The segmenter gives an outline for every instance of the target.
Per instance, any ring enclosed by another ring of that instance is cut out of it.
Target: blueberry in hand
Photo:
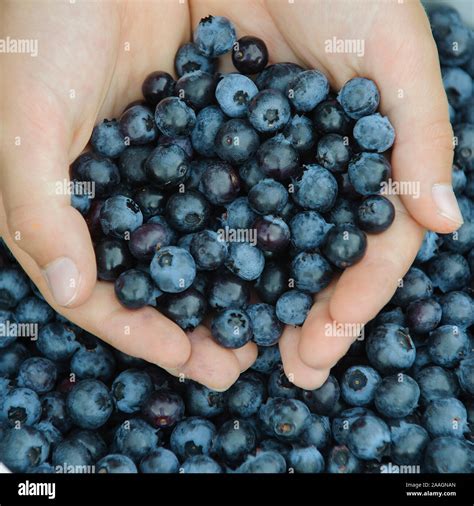
[[[290,240],[290,229],[284,220],[278,216],[268,215],[257,218],[253,226],[256,230],[257,244],[260,249],[264,251],[276,252],[281,251],[286,248]]]
[[[157,308],[166,316],[179,325],[183,330],[192,330],[198,326],[204,318],[207,307],[207,301],[203,294],[192,287],[182,292],[174,294],[165,294],[159,297],[157,304]]]
[[[197,115],[195,124],[191,134],[191,139],[194,150],[198,153],[203,156],[211,157],[215,155],[215,138],[219,129],[225,121],[225,115],[218,106],[211,105],[199,111]]]
[[[178,97],[168,97],[163,99],[157,104],[155,112],[155,123],[161,133],[170,137],[180,137],[190,135],[195,125],[196,117],[194,110]]]
[[[120,182],[120,174],[118,168],[110,159],[94,153],[86,152],[79,156],[73,163],[71,167],[71,175],[73,180],[93,183],[96,196],[101,196],[108,195]]]
[[[290,290],[290,291],[283,293],[278,299],[276,303],[276,315],[281,322],[291,325],[302,325],[304,322],[311,307],[313,302],[311,296],[299,290]]]
[[[243,75],[235,73],[230,73],[221,79],[217,85],[215,93],[216,98],[223,112],[228,116],[232,118],[242,118],[246,116],[249,103],[258,92],[258,88],[251,79]]]
[[[449,436],[463,438],[464,433],[468,431],[467,418],[467,412],[465,407],[461,401],[456,398],[448,397],[434,400],[428,404],[423,415],[423,424],[433,438],[444,436]]]
[[[142,261],[146,261],[151,260],[156,250],[159,250],[161,247],[170,245],[172,241],[172,237],[169,231],[169,227],[159,223],[149,222],[136,229],[130,236],[129,244],[129,248],[134,257]]]
[[[263,303],[249,304],[245,310],[251,321],[253,330],[253,341],[260,346],[270,346],[276,343],[280,337],[283,331],[283,327],[276,315],[275,308],[269,304]]]
[[[257,133],[248,121],[244,119],[234,118],[223,123],[215,135],[214,144],[215,152],[221,159],[233,164],[238,165],[247,161],[253,156],[259,147],[260,141]]]
[[[375,460],[380,461],[382,457],[388,453],[391,440],[390,432],[388,426],[384,421],[377,417],[368,415],[370,416],[362,416],[356,419],[349,429],[348,440],[348,447],[355,456],[363,460]]]
[[[214,270],[222,265],[227,255],[227,245],[216,232],[209,230],[204,230],[194,234],[190,246],[190,251],[196,263],[197,268],[201,270]]]
[[[160,447],[149,452],[140,462],[139,467],[141,473],[150,474],[165,474],[177,473],[179,468],[179,462],[175,454],[171,451],[165,448]]]
[[[229,270],[241,278],[246,281],[251,281],[257,279],[262,272],[265,264],[265,259],[262,251],[255,246],[248,242],[233,242],[229,244],[228,255],[225,264]]]
[[[148,374],[143,371],[130,369],[121,372],[114,380],[111,389],[111,393],[115,401],[117,407],[121,412],[128,413],[135,413],[139,411],[144,403],[153,391],[153,384]]]
[[[152,151],[145,162],[145,170],[150,182],[159,187],[165,187],[176,186],[186,178],[189,168],[189,160],[185,152],[178,145],[163,145],[159,146]]]
[[[378,194],[382,189],[382,185],[387,182],[391,172],[391,168],[390,164],[383,155],[376,153],[371,153],[363,152],[353,158],[350,162],[348,168],[349,179],[354,188],[360,195],[365,195]]]
[[[146,159],[152,151],[152,148],[148,145],[142,146],[138,145],[136,146],[128,146],[126,150],[121,153],[118,162],[118,168],[120,173],[121,181],[132,186],[137,186],[145,184],[147,181],[146,173],[144,165]]]
[[[304,70],[300,65],[288,62],[284,62],[282,63],[276,63],[266,67],[256,78],[255,82],[259,89],[259,90],[268,89],[274,89],[279,91],[285,95],[288,86],[292,79],[298,74]]]
[[[378,88],[372,80],[365,78],[357,77],[346,82],[339,92],[337,99],[342,106],[346,114],[351,118],[356,119],[373,114],[377,110],[380,100],[380,94]]]
[[[150,274],[159,289],[165,292],[174,293],[182,292],[191,286],[196,275],[196,265],[194,260],[190,253],[184,249],[174,246],[168,246],[162,248],[155,253],[150,265]]]
[[[172,195],[168,200],[166,207],[166,217],[169,224],[176,230],[182,233],[187,233],[196,232],[204,228],[209,218],[210,212],[210,207],[208,202],[203,195],[199,192],[191,190],[183,193],[178,192]]]
[[[57,370],[56,364],[47,358],[41,357],[33,357],[24,361],[20,367],[18,375],[18,385],[32,390],[39,394],[43,394],[53,389],[55,385],[58,371]]]
[[[184,460],[195,455],[209,455],[216,435],[216,429],[213,423],[207,419],[195,416],[191,416],[179,421],[174,428],[170,438],[170,446],[174,453],[182,460]]]
[[[374,399],[377,410],[384,416],[388,418],[400,418],[405,417],[412,413],[418,405],[418,401],[420,396],[420,389],[416,381],[409,376],[404,374],[396,374],[398,375],[386,376],[377,387]]]
[[[312,110],[321,102],[326,99],[329,92],[329,84],[325,75],[321,72],[317,70],[307,70],[297,74],[290,82],[287,89],[287,95],[294,108],[299,112],[308,112]]]
[[[250,290],[247,282],[235,275],[225,271],[223,272],[219,271],[214,276],[211,281],[207,294],[209,305],[213,308],[219,310],[233,308],[242,308],[249,302],[250,296]]]
[[[363,230],[368,233],[380,233],[388,229],[393,222],[395,217],[395,209],[393,205],[386,197],[379,195],[373,195],[364,199],[357,209],[357,225]]]
[[[291,275],[297,289],[314,294],[319,292],[328,286],[333,276],[333,271],[330,265],[324,257],[318,253],[306,252],[302,252],[293,258],[291,265]]]
[[[443,325],[430,332],[427,345],[430,356],[433,362],[437,365],[450,368],[456,366],[463,358],[467,356],[470,350],[469,338],[465,330],[455,325]]]
[[[143,215],[138,205],[131,199],[121,195],[117,195],[107,199],[101,209],[100,214],[100,221],[102,229],[105,235],[109,235],[118,238],[125,238],[125,235],[132,232],[143,224]]]
[[[106,238],[98,243],[95,248],[95,253],[97,265],[97,272],[98,278],[107,281],[113,281],[123,272],[133,267],[136,262],[130,252],[126,242],[118,239]]]
[[[412,302],[421,299],[426,299],[432,296],[433,292],[433,285],[430,278],[426,275],[424,271],[416,267],[411,267],[402,280],[393,297],[392,302],[404,308]]]
[[[344,224],[331,228],[327,235],[325,244],[323,248],[324,255],[335,265],[340,268],[345,268],[355,264],[363,258],[367,247],[367,238],[365,233],[352,224]]]
[[[410,303],[406,310],[406,319],[408,327],[415,333],[421,334],[429,332],[435,329],[441,321],[442,313],[442,307],[435,299],[425,299],[423,300],[417,300]]]
[[[223,413],[225,408],[225,394],[222,392],[215,391],[195,382],[191,382],[186,389],[186,407],[188,414],[209,418]]]
[[[249,229],[253,224],[257,216],[250,206],[249,203],[248,197],[239,197],[226,205],[226,211],[223,215],[222,220],[223,224],[230,229]]]
[[[284,136],[299,153],[308,153],[313,147],[316,141],[316,137],[311,120],[307,117],[303,115],[294,115],[286,125],[282,133]]]
[[[316,130],[322,134],[336,133],[343,136],[348,134],[352,123],[349,117],[347,116],[339,102],[334,99],[328,99],[318,104],[312,113],[313,122]]]
[[[233,45],[232,52],[232,61],[237,70],[243,74],[256,74],[264,69],[268,62],[268,51],[264,41],[257,37],[251,36],[243,36]]]
[[[439,288],[444,293],[461,289],[468,285],[471,274],[468,262],[462,255],[448,252],[442,252],[429,262],[427,272],[434,286]]]
[[[142,93],[146,101],[152,106],[156,106],[162,99],[173,95],[175,82],[173,78],[169,73],[162,71],[154,71],[146,77],[142,85]]]
[[[210,15],[201,19],[194,33],[194,42],[201,53],[208,57],[212,58],[223,55],[231,50],[236,40],[235,28],[231,21],[224,17],[220,16],[214,16]]]
[[[348,223],[355,225],[356,223],[356,218],[357,208],[353,202],[345,198],[340,197],[336,201],[332,209],[328,212],[327,217],[328,222],[335,225],[342,225]]]
[[[327,212],[332,208],[336,200],[338,189],[338,185],[336,180],[332,174],[326,169],[316,164],[306,165],[304,172],[294,183],[294,189],[293,198],[297,204],[305,209],[321,212]],[[319,188],[321,191],[315,191],[315,188]]]
[[[334,133],[323,135],[317,145],[316,157],[319,164],[332,172],[340,172],[345,171],[351,156],[351,151],[348,138]]]
[[[213,74],[200,70],[198,70],[180,77],[175,85],[175,95],[182,99],[195,110],[199,110],[214,103],[217,80]]]
[[[248,118],[253,127],[258,131],[268,133],[277,131],[283,128],[289,121],[291,113],[290,103],[283,93],[273,89],[266,89],[255,94],[248,104]]]
[[[252,337],[252,326],[250,318],[244,311],[237,309],[229,309],[223,311],[216,315],[211,324],[211,332],[213,337],[222,347],[235,349],[244,346]]]
[[[157,138],[157,131],[151,110],[144,106],[140,105],[135,105],[124,111],[119,121],[121,131],[126,140],[128,139],[131,144],[136,144],[140,145],[152,142]]]
[[[248,194],[248,201],[250,206],[256,213],[265,215],[274,213],[277,214],[284,208],[288,200],[288,192],[282,184],[269,178],[267,178],[260,181],[251,188]]]
[[[212,160],[207,163],[207,167],[201,178],[200,187],[201,191],[212,204],[217,205],[222,205],[230,202],[234,200],[240,190],[240,183],[239,178],[236,172],[230,164],[219,160]]]
[[[357,121],[354,127],[353,134],[354,138],[362,149],[369,151],[374,151],[380,153],[388,150],[393,144],[395,140],[395,132],[388,118],[377,113],[372,115],[361,118]]]
[[[245,420],[228,420],[219,428],[214,441],[213,450],[218,457],[228,464],[235,465],[241,462],[250,454],[254,451],[257,443],[256,436],[252,425]]]
[[[258,162],[261,168],[266,175],[279,181],[286,180],[296,175],[299,170],[299,156],[298,152],[293,146],[282,134],[278,135],[269,139],[262,144],[258,150],[257,155]]]
[[[117,158],[126,148],[125,140],[119,124],[116,120],[106,120],[95,126],[92,132],[90,142],[95,152],[103,156],[111,158]]]
[[[378,386],[380,384],[381,378],[375,369],[369,366],[353,366],[346,370],[342,378],[341,385],[341,393],[344,400],[351,406],[365,406],[371,404],[374,399],[375,393]]]
[[[291,232],[291,241],[297,251],[310,251],[319,247],[323,244],[332,225],[326,222],[322,216],[317,211],[303,211],[296,214],[291,220],[289,224]]]
[[[241,375],[234,385],[228,390],[227,399],[227,408],[232,415],[247,418],[256,414],[264,401],[266,396],[266,391],[264,383],[259,377],[252,373],[245,375]]]
[[[147,399],[142,407],[142,412],[145,419],[155,428],[166,428],[171,427],[181,420],[183,418],[185,407],[182,398],[175,392],[165,388],[161,388],[157,390]]]
[[[147,305],[152,297],[154,288],[152,279],[149,274],[139,269],[131,269],[122,273],[115,281],[115,293],[120,303],[125,307],[131,309],[138,309]]]
[[[255,288],[261,300],[269,304],[275,304],[278,299],[288,287],[288,275],[287,268],[279,263],[271,262],[265,264],[264,269],[255,284]]]
[[[176,74],[180,77],[187,74],[200,70],[211,74],[215,73],[217,66],[217,60],[206,56],[198,50],[196,44],[192,43],[185,43],[180,47],[176,53],[174,63]]]

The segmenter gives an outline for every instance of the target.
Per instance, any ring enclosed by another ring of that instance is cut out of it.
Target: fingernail
[[[464,221],[455,196],[452,186],[448,184],[435,184],[432,188],[432,196],[438,210],[438,214],[460,225],[462,225]]]
[[[43,273],[48,283],[49,287],[56,302],[62,306],[68,306],[76,298],[79,286],[80,274],[74,262],[70,259],[66,257],[62,257],[47,265],[44,269]]]

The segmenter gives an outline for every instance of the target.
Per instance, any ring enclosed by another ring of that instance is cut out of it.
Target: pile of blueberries
[[[312,304],[312,296],[326,287],[336,272],[359,261],[366,251],[366,233],[381,233],[394,222],[394,206],[379,192],[390,177],[390,164],[385,154],[396,138],[389,120],[378,113],[379,92],[372,80],[355,77],[334,95],[324,74],[289,63],[268,64],[267,48],[259,38],[247,36],[237,40],[231,21],[213,15],[200,20],[192,42],[182,46],[175,57],[176,81],[167,72],[153,72],[143,81],[143,101],[129,105],[118,120],[106,120],[94,128],[89,151],[79,156],[70,169],[73,181],[94,184],[96,199],[75,192],[71,204],[85,216],[95,245],[99,280],[113,281],[118,301],[133,310],[150,304],[188,331],[210,315],[212,337],[223,346],[237,349],[252,339],[258,346],[258,359],[227,392],[217,392],[187,379],[175,378],[156,366],[113,349],[52,310],[3,244],[0,249],[0,329],[27,322],[40,328],[35,341],[0,332],[0,461],[14,472],[273,473],[378,473],[406,466],[413,472],[474,472],[474,302],[472,295],[474,264],[474,37],[453,8],[437,7],[429,15],[438,49],[456,137],[453,183],[466,222],[456,233],[442,236],[428,231],[417,257],[389,304],[365,327],[365,339],[356,341],[319,390],[302,390],[289,381],[282,370],[277,342],[285,325],[302,325]],[[231,51],[236,73],[218,74],[216,57]]]

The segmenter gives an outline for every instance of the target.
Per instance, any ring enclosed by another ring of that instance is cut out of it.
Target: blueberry
[[[95,467],[97,473],[102,474],[123,474],[136,473],[138,472],[136,467],[132,460],[128,457],[124,455],[118,454],[109,454],[98,461]]]
[[[308,112],[314,109],[320,103],[327,98],[329,90],[329,84],[326,76],[321,72],[317,70],[307,70],[297,74],[288,84],[287,95],[294,108],[299,112]]]
[[[457,140],[455,147],[455,156],[454,154],[455,161],[463,170],[471,172],[474,170],[474,124],[463,123],[462,124],[456,125],[454,129],[454,133]]]
[[[294,281],[295,287],[300,290],[315,294],[327,287],[333,276],[333,270],[325,258],[317,253],[301,252],[292,259],[291,266],[291,276]]]
[[[115,370],[115,360],[111,351],[102,344],[98,342],[87,343],[74,353],[70,365],[71,372],[80,379],[91,378],[106,381],[110,380]]]
[[[361,416],[374,415],[372,411],[363,407],[354,407],[342,411],[332,419],[331,429],[333,437],[338,444],[342,445],[346,445],[351,425]]]
[[[297,398],[300,390],[295,384],[290,381],[284,371],[283,367],[279,366],[274,369],[271,373],[268,378],[267,386],[268,396],[271,397],[277,397],[290,399]]]
[[[19,268],[13,267],[7,267],[0,269],[0,306],[7,308],[14,308],[23,298],[27,296],[30,291],[30,287],[27,276]]]
[[[332,448],[327,458],[327,473],[338,474],[359,473],[361,470],[361,461],[355,457],[345,445],[339,445]]]
[[[311,296],[299,290],[290,290],[290,291],[283,293],[278,299],[276,303],[276,315],[281,322],[291,325],[302,325],[304,322],[311,307],[313,302]]]
[[[227,398],[227,407],[230,413],[235,416],[247,418],[256,414],[264,401],[266,396],[265,387],[264,383],[256,376],[248,374],[249,375],[241,375],[240,377],[228,391]]]
[[[365,198],[359,206],[357,210],[357,225],[363,230],[369,233],[381,233],[390,227],[394,220],[395,216],[395,209],[390,200],[380,195],[373,195]]]
[[[419,425],[408,423],[401,421],[399,425],[391,427],[391,437],[392,441],[391,452],[391,456],[397,465],[413,465],[420,464],[426,447],[430,439],[427,431]]]
[[[474,391],[474,357],[472,354],[460,361],[459,365],[456,372],[460,385],[464,392],[468,394],[473,395]]]
[[[347,443],[349,449],[356,457],[365,460],[375,460],[380,461],[383,456],[388,453],[391,440],[390,430],[384,421],[376,416],[362,416],[356,419],[350,426]]]
[[[369,153],[363,152],[353,158],[350,162],[348,168],[349,180],[359,195],[371,195],[380,193],[382,189],[383,184],[387,182],[390,175],[391,169],[390,164],[383,155],[376,153]]]
[[[303,115],[294,115],[286,125],[283,131],[284,136],[298,152],[305,153],[312,149],[316,141],[316,137],[311,120],[307,117]]]
[[[109,120],[105,119],[103,122],[95,126],[92,132],[90,143],[96,153],[103,156],[111,158],[116,158],[125,150],[126,146],[124,136],[121,131],[119,123],[115,120]]]
[[[196,455],[190,457],[184,461],[178,472],[186,474],[214,474],[221,473],[222,469],[220,465],[214,460],[210,457],[206,455]]]
[[[367,246],[367,238],[364,232],[353,225],[348,223],[331,228],[327,235],[323,251],[326,257],[335,265],[340,268],[345,268],[355,264],[361,260],[365,254]]]
[[[313,122],[315,127],[320,133],[325,134],[334,133],[342,135],[348,134],[351,126],[351,121],[344,111],[340,104],[334,99],[328,99],[318,104],[312,113]]]
[[[248,202],[250,206],[256,213],[265,215],[274,213],[276,214],[283,209],[288,200],[288,193],[285,187],[280,183],[272,179],[266,178],[254,185],[250,190],[248,194]]]
[[[150,261],[157,250],[164,246],[167,246],[171,244],[173,237],[173,233],[170,228],[165,222],[161,223],[148,222],[138,228],[130,235],[129,248],[134,257],[142,261]]]
[[[403,327],[391,323],[387,323],[379,326],[372,330],[367,339],[366,344],[366,350],[369,361],[374,368],[380,373],[388,374],[397,372],[401,370],[408,369],[414,362],[416,354],[416,350],[413,342],[410,336]]]
[[[278,299],[288,287],[288,275],[286,267],[280,264],[267,262],[260,276],[256,282],[255,285],[256,290],[261,300],[266,303],[271,304],[275,304]]]
[[[331,441],[331,427],[328,417],[319,415],[312,413],[310,416],[310,422],[301,436],[301,442],[305,444],[315,446],[319,451],[327,447]]]
[[[125,236],[143,224],[143,215],[137,203],[125,196],[118,195],[107,199],[101,209],[100,214],[100,221],[104,234],[119,238],[128,238]]]
[[[38,396],[36,392],[29,388],[18,387],[8,392],[5,396],[0,407],[0,417],[11,426],[17,428],[26,425],[33,425],[38,422],[41,414],[41,404]]]
[[[450,24],[457,25],[462,24],[461,16],[454,6],[447,5],[435,5],[431,6],[427,13],[429,17],[430,23],[432,27],[439,26],[449,26]]]
[[[13,331],[10,331],[10,326],[16,324],[16,320],[15,315],[13,312],[6,309],[0,309],[0,349],[5,348],[11,344],[16,340],[17,336],[17,332]]]
[[[240,190],[240,184],[238,175],[231,165],[223,161],[216,160],[208,162],[207,167],[202,176],[200,184],[201,191],[212,204],[217,205],[222,205],[233,201]]]
[[[268,89],[274,89],[284,94],[285,94],[289,84],[295,76],[304,70],[302,67],[294,63],[282,62],[284,63],[277,63],[266,67],[256,78],[255,82],[259,89],[259,90]]]
[[[291,232],[291,238],[293,246],[299,251],[310,251],[322,246],[331,227],[317,211],[304,211],[295,215],[291,220],[289,224]]]
[[[377,326],[387,323],[391,323],[396,324],[402,327],[406,327],[406,322],[405,315],[403,311],[400,307],[396,307],[389,310],[388,309],[381,311],[373,321],[376,327]]]
[[[112,397],[107,387],[100,381],[93,379],[85,379],[74,385],[67,397],[67,407],[72,420],[78,427],[89,429],[96,429],[104,425],[111,415],[113,410],[113,402]]]
[[[215,136],[214,143],[215,152],[221,159],[233,164],[239,165],[250,159],[255,153],[259,147],[260,141],[257,133],[247,120],[243,119],[235,118],[224,122],[220,127]]]
[[[401,418],[407,416],[413,412],[417,406],[420,395],[420,389],[416,381],[406,374],[400,374],[384,377],[376,389],[374,399],[376,408],[384,417],[391,418]]]
[[[149,274],[138,269],[131,269],[122,273],[115,281],[115,293],[120,303],[125,307],[131,309],[137,309],[146,306],[152,297],[154,288],[152,279]]]
[[[424,237],[423,242],[417,254],[416,260],[420,263],[426,262],[435,256],[438,250],[438,236],[435,232],[427,231]]]
[[[248,191],[260,181],[265,178],[265,174],[255,158],[251,158],[239,166],[239,174],[240,178],[244,185],[247,191]]]
[[[472,473],[472,450],[469,444],[465,441],[458,438],[450,437],[440,437],[431,441],[426,448],[424,463],[427,472],[442,473]]]
[[[248,242],[233,242],[229,244],[228,255],[225,264],[228,269],[243,280],[248,281],[257,279],[262,273],[265,263],[265,259],[263,253],[255,246]]]
[[[157,448],[159,442],[158,431],[143,420],[139,418],[133,418],[135,419],[127,420],[120,425],[115,432],[113,443],[114,447],[122,454],[130,458],[135,462],[138,462],[149,453]]]
[[[195,43],[200,53],[208,57],[216,57],[225,54],[231,50],[236,40],[235,28],[231,21],[224,17],[220,16],[212,16],[210,15],[201,19],[193,35]]]
[[[157,390],[147,399],[142,407],[142,412],[146,420],[155,428],[165,428],[174,426],[179,421],[183,418],[185,409],[183,400],[177,393],[168,389],[162,388]]]
[[[407,323],[411,331],[422,334],[429,332],[435,329],[441,321],[442,309],[439,303],[433,299],[426,299],[424,300],[418,300],[410,303],[407,308]]]
[[[402,280],[393,297],[392,301],[404,308],[414,301],[430,298],[433,293],[433,286],[430,278],[420,269],[415,267],[411,267]]]
[[[268,51],[264,41],[257,37],[251,36],[245,36],[240,38],[237,42],[233,44],[232,53],[232,61],[236,69],[243,74],[256,74],[264,69],[268,62]]]
[[[298,447],[291,450],[288,457],[288,463],[289,469],[296,473],[319,473],[323,471],[325,466],[323,457],[317,448],[313,446],[309,446],[307,447]]]
[[[35,428],[41,431],[46,438],[51,447],[55,447],[63,438],[61,433],[51,422],[47,421],[39,421],[35,426]]]
[[[377,388],[381,382],[381,378],[377,371],[371,367],[367,366],[353,366],[346,370],[341,381],[341,393],[344,400],[351,406],[365,406],[371,404],[374,399],[375,393]]]
[[[249,455],[243,464],[237,468],[236,472],[240,474],[245,473],[259,473],[257,474],[268,473],[272,474],[277,473],[286,473],[286,463],[284,457],[276,451],[269,450],[260,452],[255,456]]]
[[[141,461],[139,467],[141,473],[150,473],[157,474],[155,473],[164,474],[177,473],[179,468],[179,462],[175,454],[171,451],[165,448],[157,448],[146,455]]]
[[[165,294],[159,298],[157,306],[162,313],[180,326],[183,330],[193,330],[203,321],[207,307],[207,301],[203,294],[196,289],[191,287],[183,292],[175,294]]]
[[[211,307],[219,310],[233,308],[241,308],[248,303],[250,296],[249,288],[246,282],[239,277],[227,272],[218,272],[211,281],[208,292],[208,302]]]
[[[202,194],[196,191],[191,190],[183,193],[175,193],[169,198],[166,207],[166,218],[170,225],[179,232],[184,233],[196,232],[204,228],[209,218],[210,212],[210,208],[209,204]]]
[[[433,438],[444,436],[449,436],[463,438],[464,433],[468,431],[467,420],[467,412],[465,406],[458,399],[450,397],[435,399],[428,404],[423,415],[423,424]]]
[[[46,325],[40,329],[36,345],[38,349],[43,355],[51,360],[62,361],[69,359],[79,347],[79,344],[76,340],[75,332],[68,326],[62,323],[54,322]]]
[[[211,451],[212,446],[216,433],[216,428],[209,420],[202,418],[194,416],[185,419],[177,423],[170,437],[170,446],[172,450],[180,459],[184,460],[192,456],[199,455],[209,455]]]
[[[175,87],[175,94],[182,99],[195,110],[199,110],[214,103],[215,101],[215,95],[217,80],[213,74],[200,70],[198,70],[191,73],[186,74],[177,81]]]
[[[200,52],[195,43],[186,43],[179,48],[175,56],[174,64],[176,72],[179,77],[199,70],[211,73],[211,74],[215,72],[217,67],[217,60],[206,56]]]
[[[268,215],[256,219],[254,226],[256,233],[258,247],[265,252],[276,252],[284,250],[290,242],[290,229],[284,220],[278,216]]]
[[[41,326],[46,324],[52,320],[54,316],[54,310],[43,300],[35,296],[30,296],[22,299],[17,306],[15,312],[15,319],[17,323],[25,323],[36,324]]]
[[[442,65],[456,66],[468,63],[472,57],[473,44],[472,35],[472,31],[461,23],[454,23],[451,25],[442,23],[442,25],[438,24],[433,24],[433,36],[437,45],[440,61]]]
[[[115,378],[111,388],[111,392],[116,404],[117,408],[124,413],[135,413],[139,411],[144,403],[152,392],[153,386],[149,375],[142,371],[130,369],[122,372]]]
[[[222,392],[215,391],[197,383],[193,382],[188,385],[186,392],[186,407],[188,414],[208,418],[218,415],[224,412],[225,406],[225,394]]]
[[[302,402],[296,399],[274,398],[269,398],[265,404],[263,404],[259,411],[259,417],[265,429],[273,436],[284,441],[295,441],[303,432],[310,422],[310,412],[307,406]]]
[[[153,113],[149,108],[142,105],[134,105],[123,112],[119,121],[120,129],[127,142],[127,140],[132,144],[143,145],[154,141],[157,137],[157,131],[153,117]]]
[[[284,94],[274,89],[264,89],[253,96],[248,105],[248,118],[253,127],[260,132],[268,133],[275,132],[285,127],[290,119],[291,111],[290,104]]]
[[[473,182],[474,182],[472,176],[469,177],[469,186],[467,185],[468,179],[465,172],[455,164],[453,164],[452,177],[452,182],[453,190],[457,196],[463,194],[466,189],[466,186],[468,186],[469,196],[471,199],[474,195],[472,192]],[[474,110],[474,107],[471,108]]]
[[[64,472],[71,472],[78,473],[83,472],[93,465],[94,460],[90,452],[86,446],[74,438],[65,438],[53,449],[52,456],[52,462],[55,468],[60,468]]]
[[[348,138],[334,133],[323,135],[317,144],[316,157],[319,164],[332,172],[341,172],[347,169],[346,168],[351,156],[351,151]]]
[[[377,110],[380,100],[380,93],[375,83],[371,80],[366,78],[357,77],[346,82],[339,92],[337,99],[342,106],[346,114],[350,117],[356,120],[372,114]]]
[[[258,92],[258,88],[251,79],[241,74],[231,73],[222,78],[219,82],[216,89],[216,98],[223,112],[228,116],[232,118],[241,118],[246,116],[249,103]]]
[[[432,401],[445,397],[456,397],[459,391],[459,387],[455,376],[451,371],[435,365],[431,365],[421,369],[416,375],[415,378],[420,388],[420,394],[421,402],[426,405]]]
[[[33,357],[24,361],[20,367],[18,375],[18,382],[19,386],[28,388],[39,394],[45,393],[53,389],[55,385],[57,376],[57,368],[53,361],[46,358],[38,357]]]
[[[222,347],[235,349],[244,346],[252,337],[252,325],[251,320],[245,312],[239,309],[229,309],[221,312],[214,318],[211,324],[211,332],[213,337]]]
[[[107,453],[107,446],[104,440],[101,436],[97,431],[87,430],[76,430],[67,438],[74,443],[78,443],[87,449],[91,456],[94,461],[97,461]]]
[[[165,196],[163,192],[155,188],[147,187],[143,187],[134,192],[133,199],[139,206],[145,220],[150,220],[151,217],[164,213],[165,208]]]
[[[327,212],[332,208],[336,200],[338,190],[338,186],[335,178],[328,170],[316,164],[306,166],[302,175],[295,181],[293,197],[297,204],[307,210],[314,210],[320,212]],[[315,192],[314,188],[318,188],[322,191]]]
[[[450,103],[456,109],[461,108],[468,100],[471,96],[472,92],[473,82],[471,76],[461,68],[457,67],[451,67],[442,69],[443,84]]]
[[[222,424],[216,435],[213,446],[213,452],[222,460],[226,463],[232,465],[236,465],[243,461],[246,457],[254,451],[256,446],[256,436],[251,424],[244,420],[233,420],[231,419]]]
[[[45,462],[48,456],[50,447],[45,435],[40,431],[34,428],[26,427],[8,429],[3,437],[0,441],[0,455],[2,455],[2,461],[12,472],[26,472],[28,469],[36,467]]]
[[[226,205],[226,211],[223,215],[222,223],[230,229],[249,229],[253,224],[257,216],[250,206],[247,197],[239,197]]]
[[[39,474],[54,474],[55,472],[55,468],[51,465],[47,463],[43,463],[36,467],[32,467],[27,469],[26,473]]]
[[[253,332],[253,341],[260,346],[271,346],[277,342],[283,331],[283,326],[277,318],[274,307],[268,304],[262,303],[251,304],[246,307],[246,312],[251,321]]]
[[[220,128],[225,120],[225,116],[219,107],[211,105],[199,111],[196,117],[196,122],[191,134],[192,145],[196,152],[203,156],[211,157],[215,155],[215,138]]]
[[[153,280],[162,291],[172,293],[177,293],[185,290],[190,287],[194,280],[196,273],[196,265],[193,258],[187,250],[173,246],[168,246],[162,248],[155,253],[150,265],[150,273]]]
[[[395,132],[388,118],[382,116],[378,113],[360,118],[356,123],[353,132],[353,136],[361,148],[368,151],[374,151],[380,153],[388,150],[393,145],[395,138]]]
[[[146,77],[142,85],[142,93],[146,101],[152,106],[156,106],[162,99],[170,96],[173,94],[175,82],[172,76],[168,73],[164,71],[154,71]]]
[[[466,331],[454,325],[442,325],[435,330],[430,332],[428,342],[428,350],[432,360],[437,365],[450,368],[456,366],[463,358],[467,356],[470,350],[470,345],[468,336]]]
[[[11,377],[15,375],[18,371],[22,362],[29,357],[29,353],[27,349],[21,344],[17,342],[14,342],[4,348],[0,348],[0,377]]]
[[[301,393],[301,397],[303,401],[313,413],[325,416],[329,415],[333,410],[337,403],[340,397],[340,387],[337,379],[330,374],[321,387],[313,390],[303,390]]]
[[[78,193],[72,193],[71,196],[71,206],[80,212],[85,217],[89,211],[91,207],[91,200],[90,195],[83,193],[84,194]]]
[[[167,144],[159,146],[152,151],[145,162],[145,168],[147,176],[150,182],[160,188],[176,186],[185,180],[189,170],[189,158],[181,147],[171,144]]]
[[[336,201],[333,207],[327,214],[327,221],[332,224],[337,225],[342,225],[347,223],[355,225],[356,223],[356,214],[357,210],[354,204],[350,201],[344,198],[339,197]]]
[[[110,159],[94,153],[86,152],[81,155],[72,163],[71,174],[74,180],[93,183],[96,196],[100,196],[108,194],[120,181],[120,175],[117,167]]]
[[[299,170],[299,156],[298,152],[293,146],[282,134],[278,135],[269,139],[262,144],[258,150],[257,155],[258,163],[265,174],[269,177],[279,180],[286,180],[296,175]]]
[[[163,99],[157,104],[155,112],[155,123],[162,134],[173,137],[187,136],[191,134],[195,124],[196,118],[194,110],[178,97],[168,97]]]

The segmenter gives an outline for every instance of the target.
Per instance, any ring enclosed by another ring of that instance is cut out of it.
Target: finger
[[[312,390],[320,387],[327,378],[329,374],[329,370],[322,370],[311,368],[301,360],[298,348],[301,335],[301,328],[292,326],[286,326],[284,331],[279,341],[279,347],[282,359],[284,371],[289,381],[301,388],[308,390]]]
[[[94,253],[87,226],[81,214],[70,206],[70,197],[67,186],[69,162],[65,148],[70,144],[70,133],[59,108],[47,94],[34,90],[26,95],[30,98],[27,104],[20,104],[16,101],[6,101],[4,122],[5,128],[4,142],[8,148],[4,150],[0,181],[8,231],[17,246],[32,258],[48,283],[49,291],[58,306],[73,307],[82,304],[90,295],[95,284],[96,270]],[[18,136],[20,140],[19,144],[14,140]]]
[[[240,372],[243,372],[253,365],[257,357],[258,353],[258,348],[256,344],[252,342],[247,343],[247,344],[240,348],[232,350],[238,361],[240,366]]]
[[[113,283],[100,282],[96,283],[89,299],[83,304],[76,308],[66,308],[58,306],[47,291],[46,281],[42,277],[36,264],[28,255],[14,244],[9,237],[3,235],[7,244],[28,275],[44,295],[49,304],[72,322],[123,352],[166,368],[174,368],[179,367],[186,363],[190,355],[191,347],[189,340],[184,332],[174,323],[166,318],[153,308],[149,307],[134,311],[128,310],[121,306],[115,296]]]
[[[191,353],[187,362],[182,366],[169,371],[173,375],[186,377],[217,391],[223,391],[228,389],[239,377],[241,368],[239,361],[233,351],[222,347],[215,342],[212,338],[209,329],[200,324],[193,332],[188,332],[188,336],[191,343]]]

